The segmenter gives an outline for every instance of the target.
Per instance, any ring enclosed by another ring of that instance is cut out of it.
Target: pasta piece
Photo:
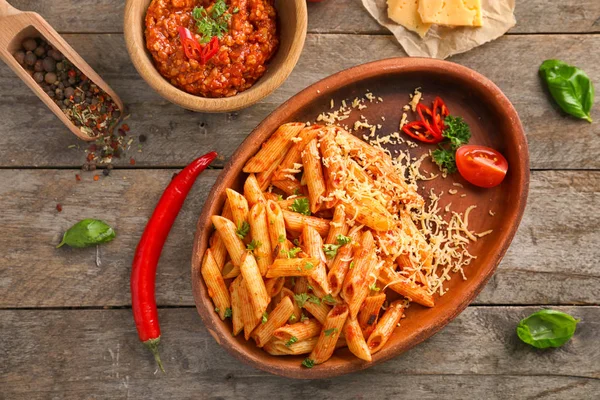
[[[216,230],[211,236],[209,243],[211,248],[213,257],[221,270],[224,266],[227,254],[227,250],[224,243],[219,234]],[[232,215],[231,208],[228,201],[226,201],[223,209],[222,216],[227,219],[232,219]]]
[[[277,329],[274,333],[274,337],[287,343],[291,340],[294,342],[302,341],[320,335],[322,325],[315,319],[308,319],[307,321],[299,322],[289,325],[285,325]]]
[[[358,292],[361,287],[365,286],[366,278],[370,263],[373,261],[372,258],[375,254],[375,243],[372,235],[370,231],[365,231],[360,238],[360,245],[354,253],[354,267],[347,272],[342,287],[341,296],[346,302],[350,302],[353,296]]]
[[[235,336],[241,332],[244,327],[243,318],[242,293],[243,277],[238,277],[234,279],[229,288],[231,300],[232,318],[233,331],[232,332],[233,336]]]
[[[314,364],[320,364],[328,360],[332,355],[339,337],[349,313],[348,307],[345,305],[337,305],[329,312],[323,326],[316,345],[308,358],[313,361]]]
[[[326,191],[324,178],[320,158],[319,150],[317,146],[317,139],[312,139],[306,146],[306,147],[302,153],[302,163],[304,168],[304,172],[303,176],[306,180],[309,195],[311,212],[314,213],[320,210],[322,203],[322,199]]]
[[[325,208],[332,208],[339,202],[338,198],[334,195],[336,191],[342,190],[345,188],[348,175],[345,159],[342,154],[342,150],[335,141],[335,129],[329,128],[327,133],[323,135],[320,141],[320,148],[322,155],[322,159],[324,167],[324,175],[327,189],[326,194]]]
[[[390,268],[383,268],[378,277],[379,281],[387,287],[416,303],[420,304],[426,307],[434,307],[434,301],[433,296],[429,294],[426,288],[417,285],[411,282],[406,278],[397,273]]]
[[[284,219],[282,211],[280,207],[276,202],[269,200],[267,203],[266,208],[268,224],[269,236],[274,258],[279,258],[286,257],[286,254],[289,249],[286,232]]]
[[[387,309],[377,324],[374,330],[367,341],[367,344],[372,355],[379,351],[386,344],[402,317],[405,306],[405,302],[401,301],[394,301]]]
[[[360,204],[348,203],[344,203],[346,214],[350,219],[355,220],[362,224],[363,224],[376,231],[386,231],[394,229],[397,224],[390,214],[382,214],[373,209],[372,209]]]
[[[244,336],[247,341],[249,339],[252,332],[258,324],[262,318],[262,314],[257,314],[254,309],[250,299],[250,295],[248,291],[247,285],[242,276],[241,279],[239,289],[241,302],[242,306],[242,317],[244,332]]]
[[[239,266],[241,263],[242,256],[247,252],[243,242],[236,234],[236,226],[231,220],[218,216],[212,216],[211,219],[215,227],[224,243],[234,265]]]
[[[273,263],[273,255],[267,219],[267,213],[265,208],[265,204],[257,203],[251,208],[248,219],[250,224],[250,228],[252,241],[256,246],[254,253],[257,258],[257,262],[262,276],[266,274],[268,267]]]
[[[291,300],[286,296],[267,317],[265,321],[256,328],[252,334],[252,338],[255,340],[257,347],[263,347],[273,336],[275,330],[286,324],[294,309]]]
[[[313,290],[318,297],[323,297],[331,292],[327,278],[326,260],[323,250],[323,242],[321,237],[315,229],[307,225],[302,232],[301,239],[306,253],[317,261],[314,265],[315,266],[308,278],[309,283],[313,286]]]
[[[289,297],[292,302],[293,308],[294,306],[294,311],[288,322],[288,323],[292,323],[299,322],[300,321],[302,312],[300,308],[295,300],[294,296],[294,292],[288,288],[284,287],[283,287],[278,296],[279,297],[279,301],[285,297]]]
[[[337,237],[340,235],[347,236],[349,228],[346,222],[346,215],[343,205],[336,205],[334,212],[333,217],[330,223],[330,227],[325,243],[330,244],[337,244]]]
[[[271,299],[268,295],[259,269],[254,256],[250,253],[246,253],[240,266],[243,278],[256,316],[261,316],[266,310]]]
[[[290,231],[298,233],[302,232],[305,226],[310,226],[315,229],[322,237],[327,236],[330,227],[329,221],[327,220],[311,216],[307,216],[302,214],[282,209],[283,216],[285,221],[286,228]]]
[[[372,361],[371,353],[368,347],[360,327],[356,319],[348,318],[344,326],[343,332],[349,349],[354,355],[360,359],[367,361]]]
[[[278,295],[281,291],[285,282],[285,278],[269,278],[264,280],[265,286],[268,296],[272,298]]]
[[[328,314],[332,308],[326,304],[322,302],[318,302],[306,301],[303,307],[305,309],[315,318],[322,324],[324,324]]]
[[[281,162],[286,154],[282,154],[277,158],[275,159],[271,165],[269,165],[265,171],[261,172],[256,175],[257,181],[261,190],[263,191],[267,190],[270,185],[272,181],[272,177],[277,167]]]
[[[204,256],[201,268],[201,273],[208,290],[208,294],[215,306],[215,310],[219,315],[222,320],[224,320],[227,309],[231,308],[229,292],[221,275],[221,273],[213,257],[210,249],[207,249]]]
[[[287,178],[282,180],[274,180],[271,182],[273,186],[283,191],[288,195],[292,195],[298,193],[302,191],[302,185],[298,180],[294,179]]]
[[[383,293],[380,294],[369,296],[364,300],[363,307],[359,312],[357,320],[362,331],[364,338],[368,338],[374,329],[378,320],[380,311],[386,299],[386,295]]]
[[[307,197],[300,195],[297,196],[295,195],[287,199],[283,200],[278,200],[277,203],[281,208],[283,211],[283,209],[287,210],[291,210],[291,206],[297,201],[307,199]]]
[[[406,210],[401,210],[401,217],[402,227],[405,233],[413,238],[416,242],[418,249],[419,254],[420,262],[423,266],[428,267],[432,265],[433,257],[433,250],[419,229],[415,225],[410,216]]]
[[[308,280],[304,277],[300,277],[295,279],[294,292],[296,294],[306,293],[308,290]]]
[[[260,187],[255,174],[251,173],[247,178],[244,184],[244,196],[247,200],[250,207],[258,203],[266,203],[266,199]]]
[[[377,256],[373,253],[364,265],[365,275],[361,282],[355,284],[355,290],[353,296],[347,301],[351,317],[356,319],[361,306],[371,290],[371,287],[376,283],[378,274],[384,262],[378,262]]]
[[[292,171],[296,171],[298,170],[297,166],[301,165],[302,161],[301,158],[301,154],[307,143],[316,138],[320,129],[324,127],[317,125],[312,125],[303,129],[298,136],[299,140],[294,143],[279,166],[273,178],[275,180],[281,180],[285,179],[286,175],[293,175]]]
[[[297,136],[304,127],[304,123],[292,122],[280,126],[261,147],[261,148],[253,157],[248,160],[242,171],[248,173],[252,172],[257,173],[267,170],[278,157],[285,155],[294,143],[293,143],[291,139]]]
[[[360,231],[361,227],[357,226],[352,229],[348,235],[351,242],[339,248],[337,253],[331,264],[328,274],[328,279],[332,296],[338,296],[342,288],[343,281],[349,270],[351,265],[355,268],[355,262],[353,262],[352,255],[354,249],[360,236]]]
[[[228,202],[230,206],[232,214],[232,220],[238,229],[236,232],[239,236],[240,231],[248,222],[248,217],[249,209],[247,199],[239,193],[231,189],[227,188],[226,191]],[[242,239],[245,243],[249,243],[251,238],[247,235]]]
[[[312,276],[320,263],[318,259],[312,258],[281,258],[275,260],[266,273],[267,278],[287,277],[294,276]]]
[[[223,277],[223,279],[230,279],[235,278],[240,275],[240,265],[236,266],[230,261],[228,261],[224,266],[221,272]]]
[[[315,347],[318,341],[318,336],[297,342],[288,346],[286,342],[277,339],[273,339],[262,348],[268,353],[272,355],[298,355],[311,353]],[[346,346],[346,341],[344,338],[340,337],[335,345],[336,349]]]

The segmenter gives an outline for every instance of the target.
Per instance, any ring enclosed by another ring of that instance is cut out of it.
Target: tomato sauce
[[[229,97],[248,89],[266,72],[266,65],[276,52],[279,42],[276,24],[276,13],[272,0],[230,0],[226,1],[231,17],[228,22],[228,30],[219,40],[219,51],[204,65],[194,59],[188,59],[181,44],[178,29],[182,26],[189,29],[199,42],[202,36],[197,34],[196,25],[192,12],[195,7],[203,7],[209,11],[215,0],[153,0],[147,11],[145,22],[146,45],[153,57],[155,66],[162,75],[175,86],[189,93],[204,97]]]

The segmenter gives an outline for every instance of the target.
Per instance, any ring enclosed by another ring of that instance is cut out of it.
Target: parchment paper
[[[419,35],[395,23],[387,17],[387,0],[362,0],[363,5],[376,20],[391,31],[409,56],[417,56],[444,59],[453,55],[464,52],[500,37],[516,24],[514,14],[515,0],[482,0],[482,9],[483,27],[460,27],[454,28],[443,26],[433,25],[423,39]]]

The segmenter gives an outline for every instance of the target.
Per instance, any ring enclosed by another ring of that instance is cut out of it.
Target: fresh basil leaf
[[[592,108],[594,100],[594,89],[593,84],[587,74],[582,70],[578,68],[567,64],[559,60],[546,60],[540,67],[539,71],[542,78],[545,82],[551,95],[563,111],[573,116],[592,122],[592,120],[590,112]]]
[[[56,248],[59,248],[66,244],[71,247],[78,248],[82,248],[91,246],[112,241],[116,236],[116,234],[112,227],[100,220],[92,219],[84,219],[74,225],[66,231],[61,242]]]
[[[532,314],[526,318],[521,320],[516,330],[519,337],[522,341],[535,347],[540,349],[552,347],[559,347],[568,342],[575,332],[576,326],[580,320],[576,319],[570,315],[559,311],[545,309]]]

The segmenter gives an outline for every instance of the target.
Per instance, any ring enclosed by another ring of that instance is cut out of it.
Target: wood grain
[[[0,350],[4,356],[0,384],[7,399],[78,399],[151,398],[170,399],[193,398],[267,398],[276,392],[279,399],[317,397],[321,399],[350,398],[414,399],[415,394],[424,399],[439,399],[442,392],[445,399],[474,398],[529,398],[560,399],[567,398],[592,399],[600,390],[600,348],[596,345],[600,338],[600,307],[559,307],[563,311],[571,313],[582,320],[573,339],[562,348],[545,351],[536,350],[519,341],[514,331],[519,320],[538,309],[531,307],[470,307],[445,329],[432,338],[401,356],[363,372],[329,380],[301,381],[276,377],[241,364],[222,349],[206,331],[194,309],[163,309],[159,311],[163,332],[161,353],[167,374],[158,373],[150,353],[138,342],[130,310],[68,310],[46,311],[34,310],[0,311],[0,328],[3,333]]]
[[[110,177],[94,182],[91,173],[82,174],[82,182],[76,182],[74,170],[0,170],[0,224],[3,230],[2,246],[4,255],[0,260],[0,307],[40,307],[125,306],[130,304],[129,283],[130,266],[135,246],[159,197],[175,170],[113,170]],[[539,171],[532,174],[528,205],[520,229],[497,272],[477,300],[475,304],[600,304],[600,268],[597,262],[600,257],[600,214],[592,212],[599,207],[597,194],[600,189],[600,172]],[[157,300],[160,305],[193,305],[190,278],[190,264],[195,224],[205,198],[219,171],[209,170],[201,175],[176,222],[163,252],[157,277]],[[104,219],[116,229],[118,239],[101,247],[101,267],[95,265],[95,249],[55,249],[63,231],[78,220],[91,217]],[[64,210],[59,214],[55,209],[58,202]],[[483,218],[491,218],[484,209]]]
[[[509,33],[567,33],[600,32],[600,3],[595,0],[570,0],[560,1],[534,0],[518,0],[515,12],[517,24]],[[79,1],[69,0],[11,0],[11,4],[20,9],[40,12],[59,32],[122,32],[124,0],[83,0]],[[309,32],[318,33],[356,33],[379,34],[389,32],[381,26],[362,8],[361,0],[326,0],[319,4],[308,4]],[[72,10],[81,8],[82,12],[75,15]]]
[[[195,156],[214,149],[228,158],[248,133],[278,105],[310,84],[331,74],[352,66],[377,59],[400,56],[405,53],[387,36],[337,35],[308,35],[305,49],[296,68],[288,80],[266,100],[245,110],[226,114],[203,114],[186,111],[165,101],[142,81],[129,61],[121,35],[66,35],[66,39],[122,97],[133,117],[128,121],[134,135],[145,134],[148,138],[142,153],[135,155],[137,166],[183,166]],[[600,35],[570,36],[542,36],[509,36],[452,59],[485,75],[498,85],[513,103],[518,111],[528,137],[532,169],[596,169],[600,168],[600,125],[586,123],[560,114],[544,93],[536,72],[542,61],[553,56],[582,67],[594,81],[600,81],[600,65],[590,54],[590,49],[600,47]],[[0,129],[0,166],[8,167],[31,166],[81,166],[85,155],[67,146],[82,143],[67,135],[64,128],[5,66],[0,65],[0,115],[3,119]],[[591,114],[600,119],[600,102],[596,102]],[[354,47],[364,49],[349,56],[345,50]],[[502,63],[497,60],[497,54],[503,54]],[[128,166],[128,157],[120,163]]]

